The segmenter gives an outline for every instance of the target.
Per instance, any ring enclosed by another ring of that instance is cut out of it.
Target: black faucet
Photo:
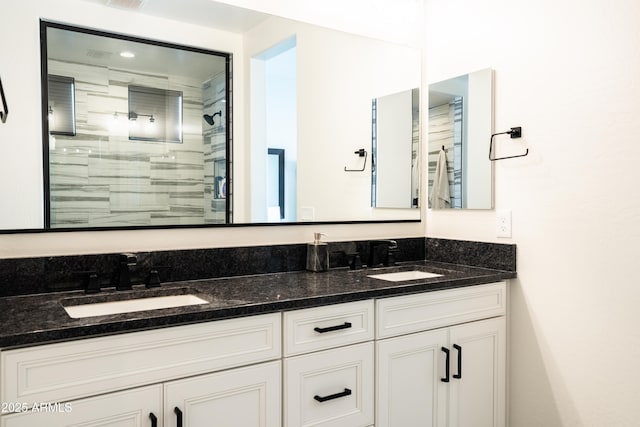
[[[97,271],[87,271],[82,273],[84,276],[83,281],[83,285],[86,294],[94,294],[100,292],[101,286],[100,280]]]
[[[158,269],[156,268],[152,268],[146,278],[145,283],[147,289],[155,288],[159,288],[161,285],[160,274]]]
[[[398,246],[396,240],[373,240],[369,242],[369,248],[368,261],[367,266],[372,267],[380,264],[380,258],[377,250],[378,246],[386,245],[386,250],[383,255],[383,259],[382,263],[386,266],[393,265],[395,264],[395,255],[398,251]]]
[[[116,290],[132,290],[131,281],[131,273],[129,267],[137,265],[137,255],[130,253],[124,253],[120,254],[119,261],[119,268],[116,277]]]
[[[357,252],[349,253],[348,256],[350,257],[349,264],[349,268],[352,270],[357,270],[362,269],[362,262],[361,258],[360,253],[356,251]]]

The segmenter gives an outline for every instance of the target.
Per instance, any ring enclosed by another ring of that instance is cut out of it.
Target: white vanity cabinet
[[[221,425],[251,427],[280,427],[281,367],[281,313],[264,315],[182,326],[5,351],[0,353],[1,381],[0,395],[2,402],[21,402],[21,413],[3,414],[0,418],[1,427],[93,425],[162,427],[179,425],[178,414],[182,413],[182,426],[209,426],[213,420],[223,421]],[[35,410],[42,402],[68,409],[66,413]],[[242,424],[233,424],[237,418]]]
[[[285,345],[283,366],[284,372],[283,419],[285,427],[321,426],[326,427],[364,427],[374,425],[374,300],[359,302],[285,312],[283,322]]]
[[[165,427],[221,425],[227,427],[374,427],[506,427],[506,282],[381,298],[289,311],[36,346],[0,352],[0,402],[14,404],[13,413],[1,413],[0,427],[68,426]]]
[[[377,301],[376,376],[377,403],[376,410],[376,427],[401,427],[411,425],[442,427],[506,427],[506,320],[506,283],[492,284],[382,299]]]

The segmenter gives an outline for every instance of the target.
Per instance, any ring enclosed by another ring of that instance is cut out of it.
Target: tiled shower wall
[[[428,145],[429,149],[428,158],[428,187],[430,195],[439,153],[443,146],[446,152],[448,181],[450,187],[451,207],[458,208],[462,207],[462,97],[453,102],[429,108],[429,130]]]
[[[230,153],[227,153],[226,138],[226,82],[224,74],[220,74],[203,84],[203,102],[204,113],[212,115],[220,111],[221,115],[214,118],[214,125],[210,126],[205,123],[203,133],[205,149],[204,165],[205,169],[205,223],[224,223],[226,219],[227,192],[226,171],[227,164],[225,160]]]
[[[50,172],[51,226],[55,228],[64,227],[97,227],[211,223],[221,220],[212,198],[213,173],[205,173],[205,164],[210,165],[214,157],[219,156],[220,134],[224,142],[224,129],[212,129],[202,119],[204,106],[203,83],[175,76],[143,74],[117,69],[56,61],[49,61],[49,73],[75,77],[76,136],[56,136],[50,142],[49,156]],[[172,143],[157,141],[134,141],[128,139],[128,88],[129,84],[182,91],[183,95],[183,143]]]

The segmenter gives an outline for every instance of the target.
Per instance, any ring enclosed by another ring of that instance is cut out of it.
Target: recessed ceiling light
[[[122,51],[121,53],[120,51],[120,56],[126,58],[134,58],[135,56],[136,55],[132,52],[128,51]]]

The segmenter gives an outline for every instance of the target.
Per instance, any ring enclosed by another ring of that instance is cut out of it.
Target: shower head
[[[211,115],[205,114],[203,115],[203,119],[211,126],[215,125],[214,124],[214,118],[215,116],[219,116],[222,117],[222,112],[221,110]]]
[[[204,113],[203,117],[206,122],[211,126],[215,125],[214,124],[213,116],[205,114]]]

